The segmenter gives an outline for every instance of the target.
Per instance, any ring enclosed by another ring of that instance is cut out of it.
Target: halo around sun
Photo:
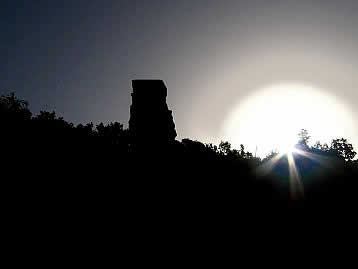
[[[331,139],[339,137],[344,137],[349,139],[354,137],[356,131],[350,110],[344,103],[320,89],[306,85],[297,83],[280,83],[282,84],[273,85],[259,90],[255,93],[236,105],[226,119],[223,126],[223,139],[229,141],[237,149],[242,143],[252,152],[257,154],[257,156],[264,157],[272,150],[284,153],[294,151],[294,146],[298,140],[298,134],[301,129],[307,129],[311,137],[311,142],[321,141],[323,143],[329,143]]]

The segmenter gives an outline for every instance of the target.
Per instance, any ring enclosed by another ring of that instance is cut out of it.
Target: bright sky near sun
[[[329,143],[333,138],[344,137],[353,140],[356,129],[352,116],[352,112],[339,98],[325,93],[320,89],[306,85],[297,83],[283,83],[260,89],[237,105],[229,115],[224,125],[224,132],[223,136],[226,140],[231,141],[234,147],[239,148],[240,144],[248,145],[251,152],[256,152],[257,146],[257,155],[263,157],[268,154],[271,150],[277,150],[280,152],[286,152],[296,144],[298,140],[298,134],[301,129],[307,129],[311,136],[311,143],[318,141]]]

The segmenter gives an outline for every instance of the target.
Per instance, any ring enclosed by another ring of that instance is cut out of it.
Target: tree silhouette
[[[322,145],[320,141],[317,141],[312,147],[313,150],[315,150],[323,152],[327,152],[329,151],[329,147],[327,143],[325,143]]]
[[[4,96],[0,96],[0,113],[2,120],[7,119],[13,121],[25,120],[29,120],[30,119],[32,114],[29,109],[28,106],[28,102],[24,100],[20,99],[17,98],[13,92],[8,95]]]
[[[231,144],[228,142],[221,141],[218,148],[220,154],[225,155],[226,155],[230,154],[231,150]]]
[[[300,145],[304,147],[308,147],[308,143],[310,139],[310,137],[308,131],[305,129],[301,129],[301,130],[298,134],[299,139],[298,144],[299,145]]]
[[[357,154],[354,150],[352,144],[348,143],[347,140],[348,139],[341,138],[339,139],[334,139],[331,144],[331,149],[335,154],[341,158],[342,158],[347,161],[352,161],[356,155]]]

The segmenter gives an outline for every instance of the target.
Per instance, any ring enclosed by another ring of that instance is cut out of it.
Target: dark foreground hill
[[[12,95],[0,97],[0,117],[2,149],[2,178],[8,225],[17,230],[19,235],[35,238],[37,234],[56,234],[57,240],[75,236],[82,242],[104,238],[130,237],[135,241],[139,237],[152,236],[159,232],[170,233],[175,232],[178,237],[198,230],[205,234],[215,227],[225,232],[248,222],[253,218],[262,217],[267,225],[269,219],[265,217],[276,212],[287,212],[355,212],[357,203],[358,166],[353,149],[345,139],[334,140],[331,145],[308,147],[304,136],[299,140],[297,152],[290,157],[273,153],[263,160],[255,157],[242,146],[240,150],[232,149],[228,142],[223,142],[218,146],[188,139],[175,140],[176,132],[172,115],[165,102],[166,88],[158,96],[157,110],[148,104],[144,106],[139,96],[143,86],[149,84],[151,90],[161,87],[161,82],[134,82],[134,93],[136,100],[132,103],[130,129],[124,129],[121,123],[76,125],[45,111],[34,117],[29,110],[26,102]],[[292,169],[292,157],[296,169]]]

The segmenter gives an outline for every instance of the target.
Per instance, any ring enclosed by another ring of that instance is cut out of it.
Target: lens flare
[[[295,161],[294,154],[299,154],[303,155],[303,151],[296,149],[292,149],[292,151],[285,153],[278,154],[272,158],[268,161],[264,163],[257,169],[257,173],[261,176],[268,175],[275,167],[282,158],[287,157],[288,162],[289,180],[289,184],[290,196],[292,200],[304,200],[304,187],[301,180],[300,174],[296,165]]]
[[[299,172],[296,166],[296,164],[292,152],[287,154],[289,170],[290,190],[291,199],[294,200],[302,200],[304,197],[304,193],[303,186],[301,181]]]

